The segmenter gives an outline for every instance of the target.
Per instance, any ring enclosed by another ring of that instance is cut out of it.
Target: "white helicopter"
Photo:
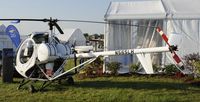
[[[54,36],[53,32],[53,28],[56,27],[60,34],[64,34],[64,33],[57,23],[59,21],[65,22],[66,21],[82,22],[97,23],[107,23],[105,22],[86,21],[74,20],[61,20],[55,19],[49,18],[51,19],[0,19],[0,21],[32,21],[47,22],[49,26],[49,31],[50,29],[51,33],[37,33],[33,34],[28,38],[21,43],[17,51],[15,67],[18,73],[24,77],[24,78],[21,82],[18,88],[19,89],[26,84],[30,82],[32,82],[29,88],[31,92],[35,92],[36,90],[33,85],[33,82],[39,81],[43,81],[44,82],[40,88],[38,90],[42,90],[54,81],[63,79],[67,79],[68,83],[73,84],[74,82],[72,76],[77,73],[82,69],[83,69],[85,65],[89,64],[94,61],[94,60],[100,56],[113,56],[117,55],[136,54],[136,55],[147,73],[149,74],[153,74],[153,70],[151,63],[150,53],[169,52],[171,52],[174,59],[178,67],[184,69],[183,63],[176,53],[175,51],[177,51],[177,46],[171,45],[169,44],[168,39],[167,37],[159,27],[156,27],[156,31],[162,36],[163,40],[167,43],[167,47],[157,47],[151,48],[133,49],[119,50],[109,51],[97,52],[81,53],[77,53],[76,51],[76,47],[72,49],[71,45],[70,45],[66,43],[62,43]],[[76,60],[78,58],[91,58],[86,61],[70,69],[65,71],[64,69],[64,65],[66,64],[68,59],[74,59]],[[139,26],[137,25],[129,25],[132,26]],[[76,71],[73,74],[72,71]],[[85,49],[87,49],[86,46]]]

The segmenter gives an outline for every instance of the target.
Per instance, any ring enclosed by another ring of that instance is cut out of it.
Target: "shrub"
[[[101,57],[98,57],[95,61],[90,64],[92,67],[96,69],[97,68],[101,67],[103,65],[103,61]]]
[[[109,62],[111,63],[107,63],[108,70],[111,71],[111,74],[115,75],[119,74],[118,73],[119,68],[120,70],[121,64],[120,62]]]
[[[103,74],[103,62],[102,57],[98,57],[95,61],[90,64],[90,65],[93,69],[93,74],[95,74],[97,76],[102,76]]]
[[[192,62],[192,64],[194,67],[194,73],[199,74],[200,74],[200,61],[194,61],[196,62]]]
[[[194,54],[189,54],[183,57],[185,58],[183,58],[185,61],[186,67],[194,73],[196,74],[197,72],[199,75],[200,64],[199,66],[200,62],[200,57],[199,53],[192,53]]]
[[[131,72],[135,72],[139,69],[139,65],[141,64],[137,63],[135,64],[131,64],[130,66],[130,70]]]
[[[180,72],[174,64],[169,64],[171,65],[165,65],[164,71],[167,75],[171,75],[176,73],[179,72]]]
[[[155,73],[161,71],[162,70],[161,67],[155,64],[152,65],[153,69],[153,70]]]
[[[95,61],[86,66],[85,67],[79,74],[79,77],[81,77],[81,79],[85,77],[91,77],[89,78],[93,77],[102,76],[103,74],[103,62],[102,58],[98,57]]]

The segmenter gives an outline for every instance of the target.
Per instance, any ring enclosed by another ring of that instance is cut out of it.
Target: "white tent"
[[[74,44],[78,46],[82,46],[86,45],[86,40],[81,30],[79,29],[65,29],[63,30],[64,34],[58,34],[55,36],[59,37],[57,38],[63,42],[69,42],[70,44]]]
[[[111,2],[105,15],[105,19],[108,23],[105,27],[105,50],[125,49],[130,48],[141,48],[150,47],[161,46],[165,45],[162,40],[159,34],[155,32],[155,27],[151,26],[160,26],[163,30],[168,36],[172,34],[181,35],[180,42],[178,42],[179,50],[178,54],[183,57],[187,54],[193,53],[200,52],[200,8],[199,3],[200,5],[200,0],[143,0],[135,0],[127,2]],[[111,61],[117,61],[121,62],[125,67],[133,63],[137,62],[137,58],[133,55],[126,55],[128,56],[109,57],[108,60]],[[166,54],[157,54],[152,56],[152,58],[155,64],[164,64],[166,61]],[[133,26],[115,25],[109,23],[131,24],[134,25],[142,25],[139,27]],[[178,38],[172,39],[174,40]]]

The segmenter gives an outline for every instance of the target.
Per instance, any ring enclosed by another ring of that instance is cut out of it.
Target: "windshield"
[[[43,34],[38,34],[34,35],[33,39],[37,45],[38,44],[39,44],[43,42],[47,43],[48,41],[48,35],[41,33]]]

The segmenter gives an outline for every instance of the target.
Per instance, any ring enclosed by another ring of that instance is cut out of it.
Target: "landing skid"
[[[28,77],[28,78],[23,79],[20,83],[20,84],[17,89],[19,90],[24,86],[28,84],[29,84],[29,91],[32,93],[39,91],[42,91],[48,86],[52,83],[57,81],[60,85],[62,82],[61,80],[66,80],[66,82],[70,85],[74,85],[74,79],[71,77],[76,74],[81,70],[83,69],[85,65],[92,63],[97,57],[96,58],[92,58],[72,68],[66,71],[64,71],[64,65],[66,61],[64,61],[62,65],[54,72],[53,76],[49,77],[44,71],[44,68],[42,67],[38,64],[36,64],[35,68],[34,66],[34,70],[31,71]],[[43,82],[38,89],[35,88],[33,84],[34,84],[39,81],[42,81]],[[76,70],[78,71],[74,73],[73,71],[74,71]]]
[[[32,93],[44,91],[44,89],[53,83],[57,81],[59,85],[60,84],[63,82],[60,80],[66,80],[66,82],[70,85],[74,85],[74,81],[73,77],[69,76],[68,77],[61,79],[51,81],[47,80],[49,81],[45,80],[43,80],[42,84],[37,88],[33,85],[39,81],[33,78],[29,79],[27,79],[27,78],[22,80],[20,83],[21,84],[17,87],[17,91],[18,90],[22,89],[25,85],[28,85],[28,89],[30,93]]]

